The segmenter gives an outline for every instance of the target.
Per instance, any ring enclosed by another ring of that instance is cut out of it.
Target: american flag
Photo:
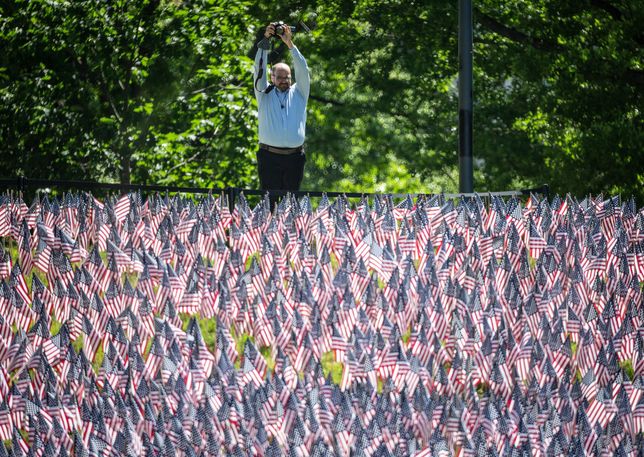
[[[644,302],[640,279],[644,270],[644,211],[631,200],[592,198],[579,202],[571,196],[546,200],[531,196],[525,206],[516,198],[492,197],[488,209],[481,198],[452,200],[442,196],[407,198],[396,206],[389,195],[352,205],[342,196],[331,203],[325,195],[314,210],[310,198],[285,197],[272,214],[265,200],[252,209],[243,195],[232,214],[224,198],[126,194],[99,200],[88,193],[36,199],[29,208],[13,194],[0,195],[0,435],[5,453],[116,455],[523,455],[582,455],[600,450],[606,454],[637,455],[644,431]]]

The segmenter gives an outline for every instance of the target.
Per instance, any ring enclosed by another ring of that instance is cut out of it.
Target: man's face
[[[282,91],[288,90],[291,84],[291,73],[289,67],[280,66],[278,67],[273,67],[271,75],[272,81],[275,86]]]

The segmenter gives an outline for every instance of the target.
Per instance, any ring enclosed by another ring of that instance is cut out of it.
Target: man
[[[259,42],[254,67],[255,95],[258,103],[259,131],[259,149],[257,157],[261,190],[279,190],[298,191],[303,177],[304,165],[306,160],[303,145],[305,138],[306,109],[310,88],[310,76],[306,61],[292,41],[292,29],[286,25],[279,27],[280,34],[277,33],[275,24],[271,24],[266,27],[263,40]],[[297,83],[292,83],[290,67],[285,62],[272,65],[271,78],[272,85],[268,86],[265,78],[270,38],[277,34],[289,49],[292,57]],[[273,204],[277,199],[271,198]]]

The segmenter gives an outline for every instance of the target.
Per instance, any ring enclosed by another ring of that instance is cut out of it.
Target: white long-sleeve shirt
[[[276,147],[293,148],[301,146],[305,139],[306,115],[306,107],[310,90],[310,76],[306,61],[295,45],[290,50],[293,60],[293,67],[297,83],[292,84],[286,93],[275,87],[267,94],[263,92],[268,85],[265,76],[256,81],[260,68],[259,63],[263,53],[263,75],[266,75],[266,64],[268,57],[268,51],[259,48],[256,55],[254,68],[255,94],[258,105],[259,129],[259,142]]]

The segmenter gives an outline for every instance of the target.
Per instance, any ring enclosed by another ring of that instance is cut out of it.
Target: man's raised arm
[[[305,99],[308,100],[310,89],[310,76],[307,64],[305,59],[299,51],[292,41],[292,29],[288,26],[284,26],[284,33],[280,37],[290,50],[293,61],[293,67],[295,71],[295,76],[296,82],[295,87]]]
[[[254,85],[254,89],[256,98],[259,99],[260,96],[267,87],[266,71],[267,67],[268,51],[258,46],[257,52],[255,57],[253,77]]]
[[[255,95],[258,101],[261,95],[267,87],[268,85],[266,78],[268,51],[270,48],[270,38],[275,32],[274,24],[269,24],[264,33],[264,38],[258,43],[257,48],[254,65],[254,87]]]
[[[305,59],[295,45],[290,50],[293,60],[293,65],[295,72],[296,83],[295,86],[297,90],[301,93],[305,100],[308,100],[310,89],[310,73]]]

